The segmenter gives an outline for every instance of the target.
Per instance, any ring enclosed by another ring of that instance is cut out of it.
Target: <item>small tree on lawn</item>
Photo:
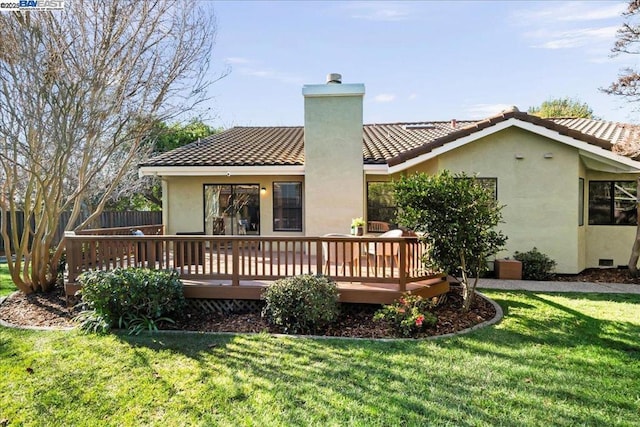
[[[429,267],[446,272],[459,278],[463,292],[463,311],[468,311],[473,301],[478,278],[481,272],[486,269],[486,258],[497,253],[504,246],[507,238],[495,228],[502,219],[501,208],[491,194],[474,179],[463,174],[453,175],[447,170],[437,175],[431,176],[421,173],[401,178],[395,185],[395,194],[398,210],[398,223],[422,234],[421,240],[426,245],[427,253],[424,263]]]

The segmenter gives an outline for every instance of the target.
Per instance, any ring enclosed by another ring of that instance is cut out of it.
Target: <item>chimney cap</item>
[[[338,73],[329,73],[326,78],[326,83],[329,84],[341,84],[342,82],[342,75]]]

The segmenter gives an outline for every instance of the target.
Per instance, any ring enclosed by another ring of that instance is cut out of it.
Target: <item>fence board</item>
[[[162,223],[162,211],[127,211],[115,212],[109,211],[107,212],[102,212],[95,222],[90,228],[102,228],[131,227],[158,224]],[[54,244],[58,243],[64,235],[64,229],[69,221],[71,214],[70,212],[63,212],[60,217],[60,221],[54,239]],[[17,228],[18,234],[22,233],[24,229],[24,212],[17,212]],[[77,221],[75,222],[74,227],[80,225],[90,214],[81,214]],[[10,213],[7,216],[7,230],[10,231],[13,225],[10,219]],[[3,253],[5,249],[3,240],[0,236],[0,253]],[[0,223],[5,220],[1,211],[0,213]],[[32,226],[34,222],[32,217]]]

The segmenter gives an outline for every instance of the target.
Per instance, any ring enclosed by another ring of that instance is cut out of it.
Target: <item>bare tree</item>
[[[202,9],[197,1],[162,1],[75,0],[66,3],[64,11],[0,14],[0,184],[1,232],[13,281],[25,293],[49,290],[55,282],[57,266],[64,247],[62,242],[54,246],[54,236],[59,224],[61,211],[71,211],[71,216],[64,229],[71,230],[94,189],[100,189],[100,196],[91,215],[77,229],[84,227],[100,214],[109,196],[140,152],[141,142],[153,124],[147,117],[167,120],[196,106],[205,99],[207,86],[217,79],[209,76],[209,61],[216,33],[215,20],[212,11]],[[24,229],[20,234],[15,226],[9,233],[7,219],[15,224],[19,210],[25,214]]]
[[[637,22],[640,15],[640,1],[636,0],[630,0],[627,9],[623,14],[624,20],[623,25],[617,30],[616,41],[611,51],[614,56],[621,54],[630,54],[635,55],[640,54],[640,24]],[[600,89],[606,93],[622,97],[630,102],[636,102],[640,101],[640,73],[636,70],[632,68],[624,68],[616,80],[607,88]]]
[[[623,24],[617,32],[616,41],[612,50],[612,55],[627,54],[640,54],[640,25],[638,21],[640,14],[640,0],[630,0],[627,9],[623,14],[624,20]],[[632,68],[624,68],[617,79],[607,88],[601,89],[605,93],[621,97],[632,103],[640,102],[640,73]],[[638,224],[635,238],[628,264],[630,275],[634,277],[638,277],[638,270],[637,265],[640,258],[640,177],[637,181],[637,194],[636,207]],[[636,158],[640,155],[639,132],[637,126],[631,130],[626,140],[616,145],[616,151],[621,154]]]

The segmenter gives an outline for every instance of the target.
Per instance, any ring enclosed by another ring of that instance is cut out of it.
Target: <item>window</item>
[[[492,195],[494,200],[497,200],[497,178],[491,178],[471,177],[466,178],[455,178],[458,179],[474,179],[476,183],[486,190]]]
[[[633,181],[591,181],[589,184],[589,225],[637,225],[636,210],[636,183]]]
[[[258,184],[204,184],[204,209],[205,233],[211,235],[260,235],[260,201]]]
[[[475,179],[478,184],[486,190],[493,196],[494,200],[497,200],[497,178],[482,178],[476,177]]]
[[[367,222],[368,232],[377,232],[381,230],[375,223],[386,223],[390,225],[395,223],[396,211],[395,199],[393,191],[393,182],[367,182]]]
[[[302,231],[302,182],[273,182],[273,227],[274,231]]]

